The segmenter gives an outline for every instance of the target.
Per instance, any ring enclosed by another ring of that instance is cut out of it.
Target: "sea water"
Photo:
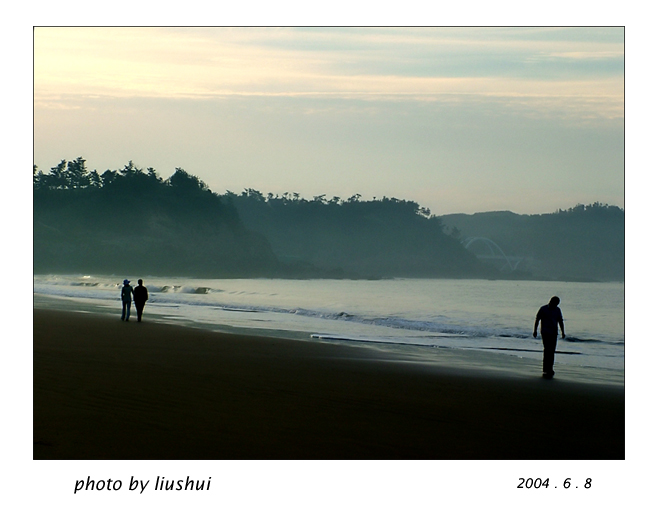
[[[599,379],[622,381],[624,365],[624,284],[526,281],[418,279],[360,280],[209,279],[147,277],[144,282],[149,292],[145,318],[220,330],[240,329],[253,333],[360,345],[438,362],[449,353],[461,354],[466,364],[513,367],[520,361],[531,363],[542,360],[542,339],[531,336],[537,309],[555,295],[560,297],[567,338],[558,342],[557,366],[598,370]],[[57,298],[55,306],[91,308],[119,316],[121,312],[120,294],[121,278],[95,275],[36,275],[34,279],[35,299],[42,295]]]

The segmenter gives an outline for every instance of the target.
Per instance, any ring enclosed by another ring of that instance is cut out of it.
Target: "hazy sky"
[[[358,192],[365,199],[384,196],[414,200],[438,214],[508,209],[521,213],[540,213],[596,201],[624,206],[624,36],[622,28],[175,28],[35,28],[34,33],[34,163],[46,172],[62,159],[86,158],[89,169],[119,169],[130,160],[142,168],[153,167],[166,179],[178,166],[203,179],[215,193],[253,188],[265,193],[297,192],[307,198],[322,194],[346,198]]]

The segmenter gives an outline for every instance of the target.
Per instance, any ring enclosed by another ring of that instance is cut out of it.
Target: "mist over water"
[[[354,343],[400,352],[416,353],[425,358],[449,350],[541,360],[541,340],[531,338],[536,311],[554,295],[560,296],[568,339],[558,342],[557,364],[622,371],[624,367],[624,285],[620,283],[588,283],[428,279],[354,280],[213,279],[163,278],[151,277],[143,280],[151,295],[144,312],[146,317],[216,329],[239,328],[282,336]],[[119,316],[120,308],[119,296],[120,276],[34,276],[34,293],[71,299],[81,307],[90,305]]]

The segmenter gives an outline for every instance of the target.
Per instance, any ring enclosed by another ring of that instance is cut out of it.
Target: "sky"
[[[44,173],[64,159],[84,157],[90,170],[120,169],[131,160],[142,169],[153,167],[165,179],[178,167],[202,179],[215,193],[240,192],[249,187],[267,194],[297,193],[308,199],[321,194],[346,198],[359,193],[363,199],[394,197],[415,201],[437,215],[503,210],[521,213],[544,213],[595,202],[624,206],[624,28],[480,27],[401,28],[125,27],[34,27],[34,162]]]

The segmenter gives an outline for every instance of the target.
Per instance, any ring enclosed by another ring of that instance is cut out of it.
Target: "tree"
[[[134,165],[132,160],[130,160],[127,165],[124,166],[120,171],[120,172],[124,177],[129,178],[143,176],[144,174],[143,170],[139,169]]]
[[[82,188],[90,185],[90,180],[88,176],[88,171],[85,165],[86,160],[82,157],[79,157],[68,163],[67,172],[68,186],[71,188]]]
[[[255,190],[251,188],[246,188],[242,194],[242,195],[252,200],[259,202],[266,202],[266,200],[263,194],[259,191]]]
[[[33,185],[34,189],[46,188],[46,181],[45,176],[42,171],[38,169],[37,165],[33,165]]]
[[[52,167],[48,176],[46,184],[49,188],[61,189],[68,188],[67,162],[64,158],[56,167]]]
[[[147,170],[147,175],[158,182],[162,181],[160,177],[154,168],[150,167],[148,167]]]
[[[95,169],[90,172],[88,176],[89,182],[89,186],[96,188],[100,188],[102,185],[102,180],[96,169]]]
[[[118,174],[116,171],[107,169],[104,172],[100,177],[101,177],[102,186],[106,187],[113,183],[118,176]]]
[[[190,192],[207,192],[209,191],[205,183],[197,177],[189,174],[184,169],[176,167],[174,174],[168,179],[168,184],[175,189],[181,192],[187,193]]]

